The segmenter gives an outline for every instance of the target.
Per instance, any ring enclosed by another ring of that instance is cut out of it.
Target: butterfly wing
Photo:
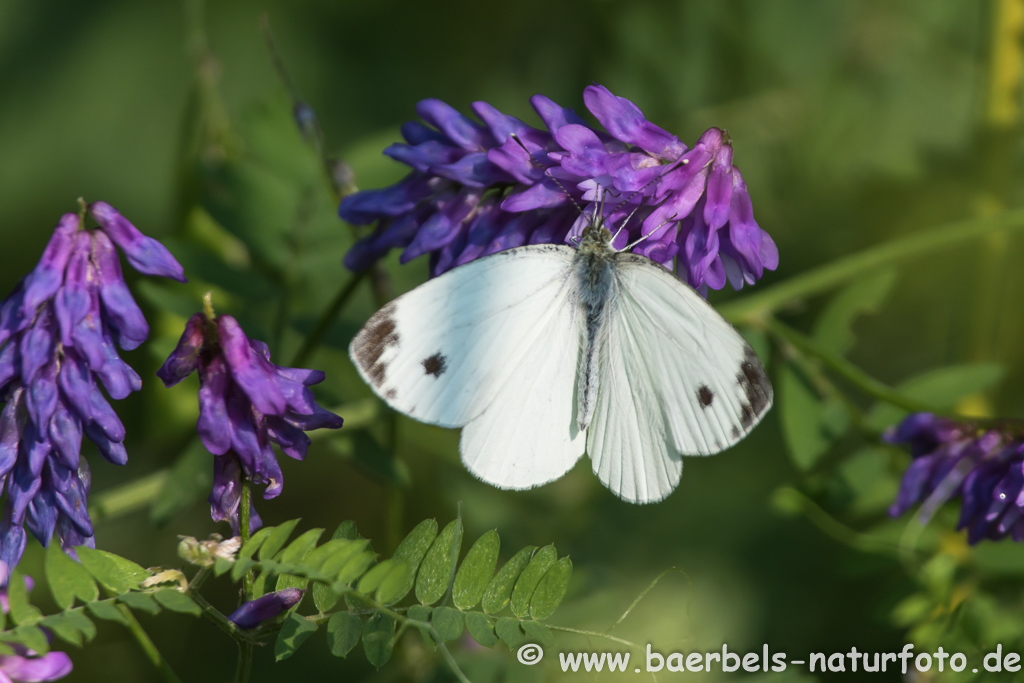
[[[645,503],[661,500],[674,490],[681,476],[683,455],[706,455],[720,452],[742,439],[757,423],[772,404],[772,390],[761,363],[744,339],[700,296],[665,269],[640,255],[620,254],[616,256],[616,290],[609,306],[600,356],[597,404],[589,427],[587,448],[596,474],[607,487],[627,501]]]

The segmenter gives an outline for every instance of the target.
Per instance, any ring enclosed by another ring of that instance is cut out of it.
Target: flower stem
[[[252,666],[253,644],[247,640],[238,640],[239,655],[236,668],[235,679],[235,683],[247,683],[249,679]]]
[[[127,627],[134,637],[145,654],[167,683],[180,683],[180,679],[166,661],[134,615],[125,605],[120,604],[116,606],[127,620]]]
[[[331,326],[349,300],[359,284],[367,273],[364,271],[353,274],[350,278],[340,289],[331,302],[321,315],[313,329],[304,341],[302,346],[291,361],[291,367],[302,367],[319,346]]]
[[[787,279],[751,295],[717,307],[720,313],[734,323],[753,323],[788,304],[828,290],[847,281],[884,266],[933,251],[967,242],[1002,231],[1014,231],[1024,229],[1024,209],[1017,209],[993,216],[963,220],[923,231],[878,245]]]
[[[912,412],[936,412],[933,406],[913,400],[871,376],[839,355],[821,347],[812,339],[773,318],[769,318],[764,324],[769,333],[784,340],[802,353],[816,357],[832,370],[865,393],[877,399]]]
[[[243,474],[242,479],[242,487],[240,507],[240,535],[243,546],[249,542],[250,538],[251,483],[250,479]],[[246,572],[243,582],[244,598],[247,601],[253,599],[253,574],[251,570]]]
[[[847,546],[868,553],[877,553],[894,556],[899,556],[899,548],[895,545],[879,538],[853,530],[836,519],[801,492],[794,488],[784,486],[774,491],[773,498],[777,506],[787,511],[800,513],[827,535]]]

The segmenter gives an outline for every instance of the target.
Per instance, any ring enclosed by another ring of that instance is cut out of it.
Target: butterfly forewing
[[[364,380],[393,408],[424,422],[450,427],[462,427],[487,409],[514,372],[524,372],[524,359],[550,344],[542,338],[551,332],[547,326],[567,299],[564,289],[574,251],[567,246],[537,245],[499,253],[465,264],[408,292],[378,311],[357,334],[350,346],[350,355]]]

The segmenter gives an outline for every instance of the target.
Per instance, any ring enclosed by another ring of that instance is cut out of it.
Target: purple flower
[[[0,683],[25,683],[57,680],[69,674],[73,667],[70,657],[64,652],[52,651],[42,656],[20,645],[13,645],[16,654],[8,655],[0,655]],[[7,597],[7,589],[3,588],[0,592],[0,606],[5,614],[9,612],[9,605]],[[0,562],[0,575],[3,585],[7,585],[8,567]],[[27,590],[32,590],[33,583],[30,577],[24,576]],[[48,631],[46,631],[47,637],[52,640]]]
[[[386,149],[384,153],[414,169],[405,179],[388,188],[358,192],[343,199],[339,211],[342,218],[354,224],[378,223],[375,231],[355,244],[346,257],[346,266],[354,270],[365,269],[393,248],[403,248],[401,262],[429,253],[432,276],[486,254],[526,244],[574,242],[599,207],[608,226],[619,233],[614,244],[620,250],[631,244],[633,250],[678,271],[699,291],[751,284],[779,264],[775,242],[755,223],[748,189],[734,161],[729,135],[717,128],[708,129],[691,149],[670,133],[648,121],[632,102],[612,94],[607,88],[595,84],[584,91],[585,104],[605,130],[595,130],[574,112],[538,95],[530,100],[548,130],[538,130],[479,101],[472,106],[482,124],[435,100],[423,100],[416,109],[425,123],[409,122],[402,129],[405,140]]]
[[[230,522],[235,533],[239,532],[242,476],[265,486],[264,499],[270,499],[280,494],[283,484],[282,475],[272,444],[276,444],[286,455],[299,460],[304,460],[310,441],[306,431],[322,428],[336,429],[342,427],[342,418],[317,405],[309,386],[323,381],[325,375],[319,371],[281,367],[271,362],[269,348],[262,342],[249,339],[234,318],[228,315],[214,316],[199,312],[190,318],[177,346],[157,373],[166,386],[173,386],[196,370],[200,377],[198,433],[204,445],[214,456],[214,486],[209,499],[213,519]],[[259,528],[262,520],[251,508],[250,531]]]
[[[1016,541],[1024,540],[1024,437],[996,429],[982,429],[972,423],[961,423],[927,413],[917,413],[907,417],[884,437],[890,442],[908,444],[914,459],[904,474],[897,499],[889,509],[890,516],[899,516],[918,503],[922,503],[921,514],[925,522],[942,503],[958,495],[961,499],[961,513],[957,529],[967,529],[968,543],[975,544],[984,539],[996,540],[1010,536]]]
[[[0,416],[0,492],[7,491],[6,505],[0,524],[0,561],[16,567],[26,544],[25,527],[46,547],[56,532],[63,548],[71,554],[77,545],[95,546],[86,501],[90,486],[89,466],[80,456],[83,435],[93,441],[105,458],[117,465],[126,463],[125,430],[106,398],[120,399],[141,388],[140,376],[120,358],[115,347],[134,349],[148,337],[149,326],[124,281],[115,244],[121,245],[130,263],[144,272],[181,278],[182,268],[162,245],[141,233],[108,204],[97,202],[87,207],[101,227],[87,231],[78,215],[69,213],[62,216],[37,266],[0,305],[0,400],[5,401]]]
[[[275,618],[301,601],[305,591],[297,588],[289,588],[267,594],[243,604],[228,617],[238,628],[246,630],[255,628],[264,622]]]

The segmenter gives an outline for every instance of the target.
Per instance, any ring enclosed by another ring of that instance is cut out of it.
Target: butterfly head
[[[612,244],[612,234],[607,228],[604,220],[601,216],[596,216],[587,223],[580,235],[577,248],[580,253],[587,254],[591,254],[606,253],[614,251]]]

